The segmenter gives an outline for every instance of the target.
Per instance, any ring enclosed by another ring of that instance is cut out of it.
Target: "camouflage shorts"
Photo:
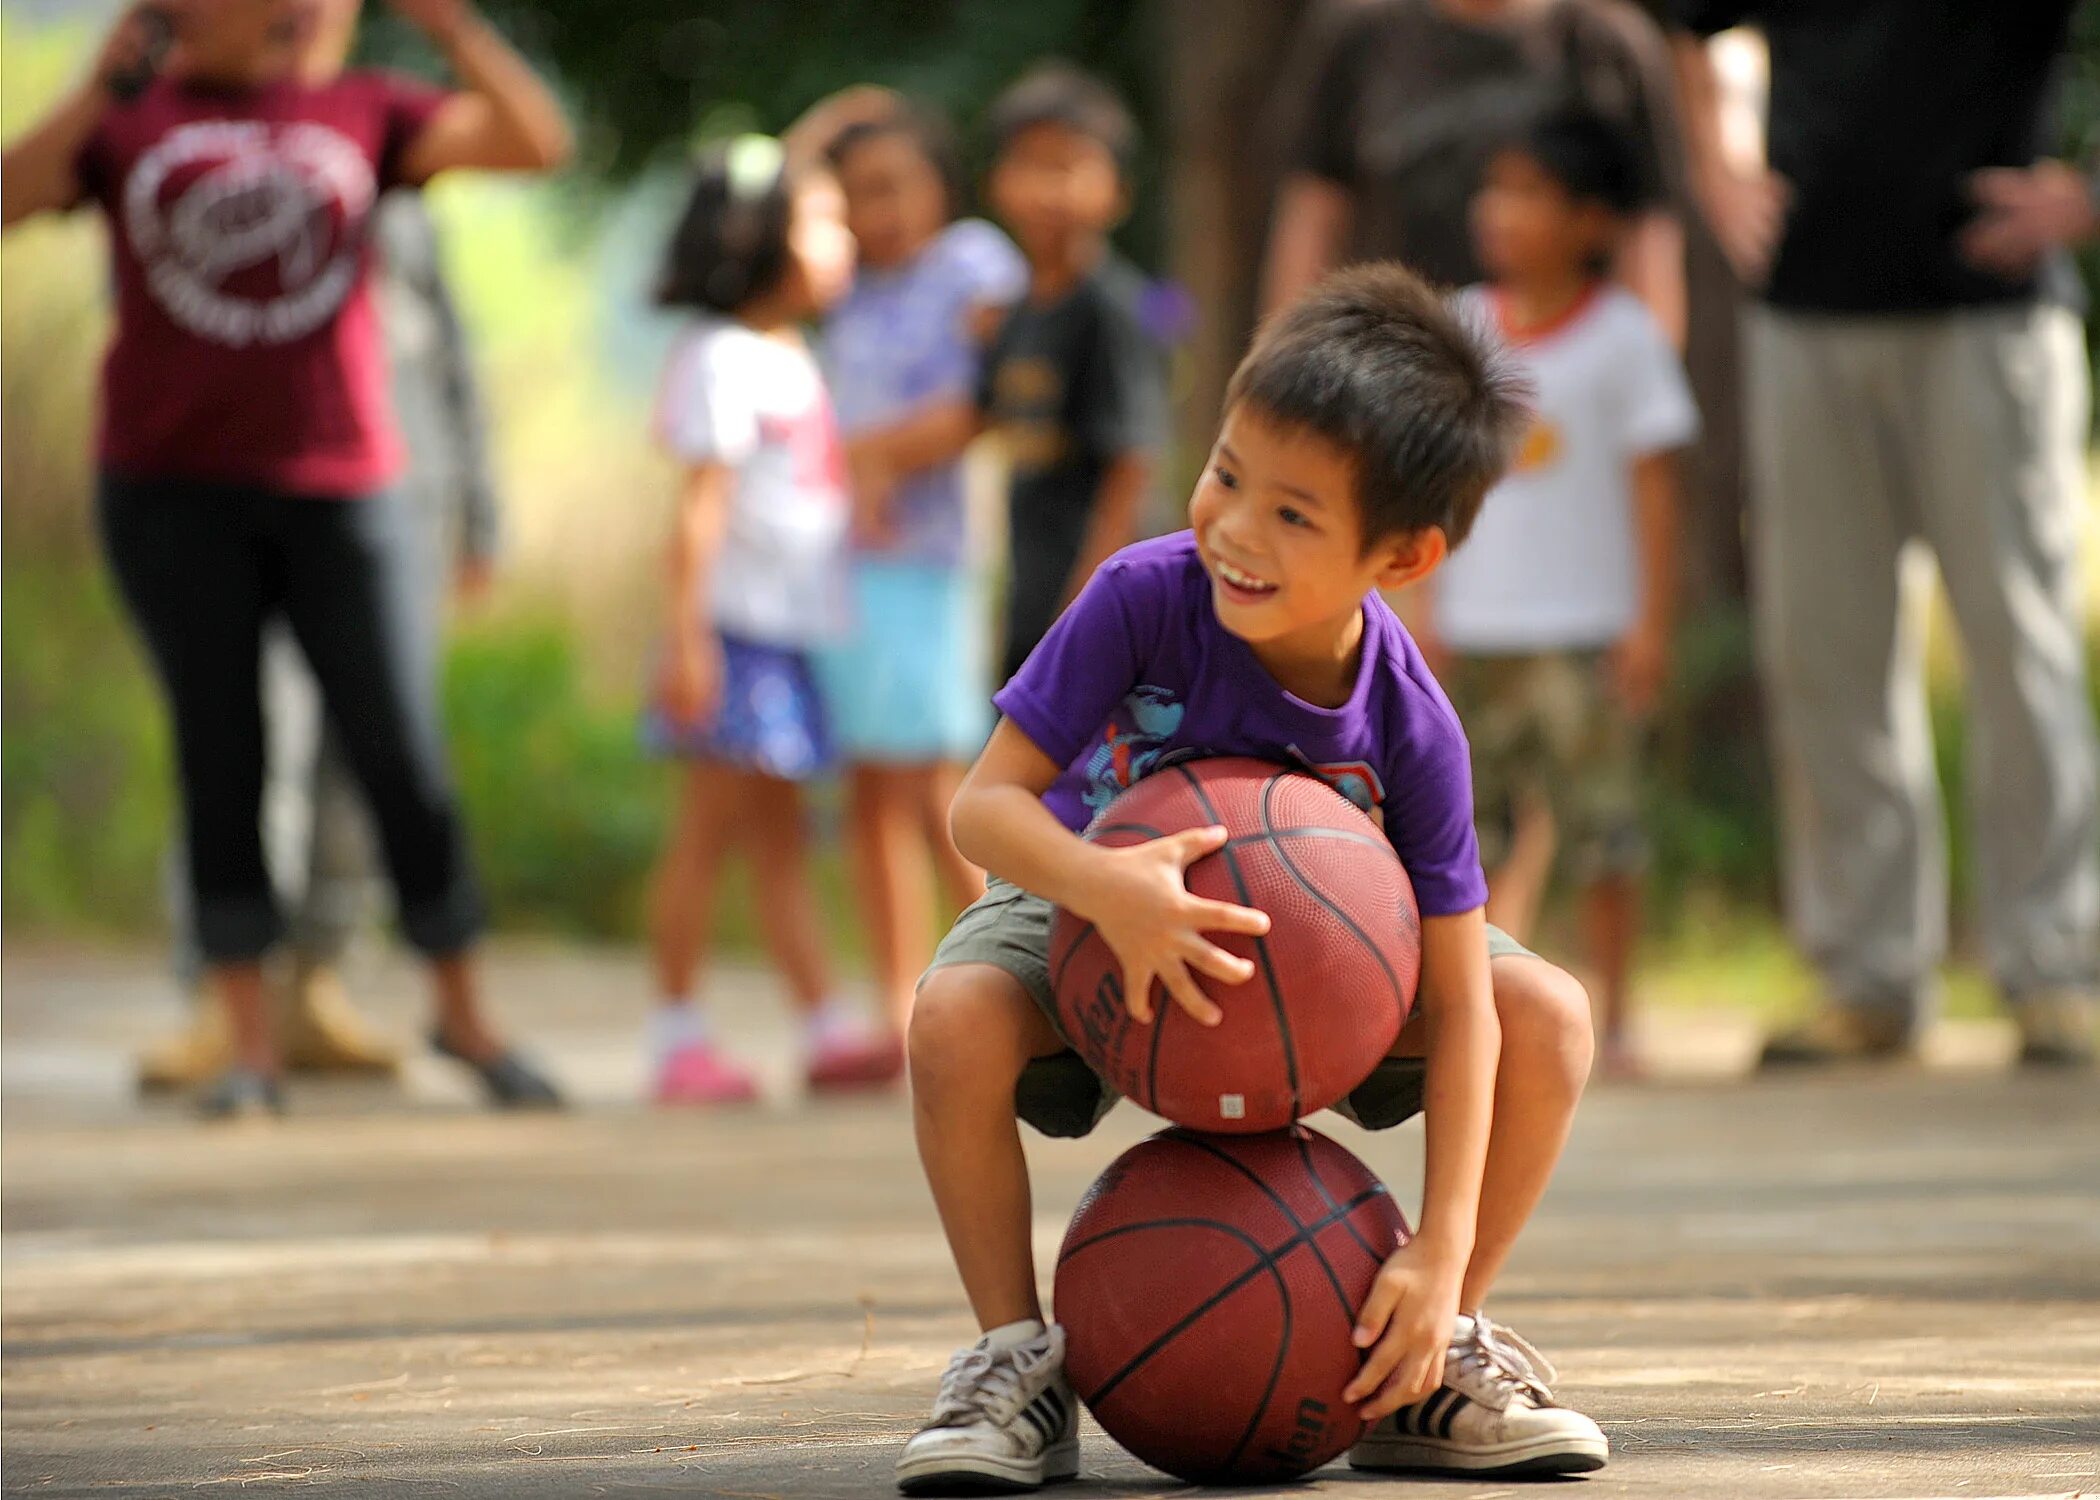
[[[1536,797],[1553,812],[1564,865],[1578,878],[1637,873],[1646,865],[1647,844],[1642,825],[1643,727],[1620,706],[1608,680],[1609,659],[1601,651],[1520,656],[1459,656],[1442,679],[1466,730],[1472,751],[1476,812],[1484,863],[1492,870],[1507,856],[1517,808],[1523,799]]]
[[[937,950],[928,971],[955,964],[983,964],[998,968],[1016,980],[1062,1038],[1063,1034],[1048,968],[1049,936],[1056,912],[1049,902],[993,875],[985,896],[964,911]],[[1018,1117],[1048,1136],[1085,1137],[1121,1097],[1070,1048],[1030,1060],[1017,1083],[1015,1105]],[[1391,1055],[1380,1062],[1366,1081],[1335,1106],[1337,1112],[1368,1130],[1395,1127],[1422,1110],[1427,1065],[1421,1057]],[[1489,958],[1537,956],[1492,924],[1486,929]]]

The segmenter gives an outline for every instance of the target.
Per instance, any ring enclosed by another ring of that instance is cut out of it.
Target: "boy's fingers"
[[[1199,986],[1184,964],[1175,961],[1163,971],[1161,977],[1170,994],[1191,1017],[1206,1026],[1217,1025],[1223,1018],[1223,1012],[1203,994]]]
[[[1410,1357],[1416,1342],[1402,1323],[1397,1320],[1389,1323],[1382,1338],[1367,1357],[1358,1382],[1372,1398],[1374,1403],[1399,1388],[1401,1372],[1418,1362]]]
[[[1224,982],[1235,984],[1245,983],[1253,977],[1255,970],[1252,962],[1234,955],[1200,938],[1191,936],[1184,945],[1184,955],[1188,962],[1203,973]]]
[[[1153,1010],[1151,993],[1155,975],[1150,969],[1125,971],[1125,1005],[1132,1017],[1140,1023],[1150,1023],[1153,1018]]]
[[[1362,1401],[1374,1394],[1386,1383],[1394,1366],[1404,1352],[1404,1346],[1389,1335],[1366,1353],[1361,1370],[1344,1390],[1344,1399],[1353,1403]]]
[[[1213,825],[1209,827],[1187,830],[1170,838],[1169,842],[1173,852],[1184,869],[1190,864],[1221,847],[1229,836],[1225,828]]]
[[[1272,923],[1267,913],[1254,908],[1217,900],[1197,899],[1192,913],[1203,930],[1261,936],[1269,931]]]
[[[1399,1409],[1426,1398],[1438,1384],[1428,1378],[1428,1364],[1425,1360],[1411,1359],[1401,1365],[1374,1397],[1361,1408],[1359,1415],[1365,1422],[1374,1422]]]
[[[1359,1312],[1352,1340],[1358,1348],[1369,1348],[1386,1327],[1393,1309],[1399,1300],[1402,1284],[1383,1274],[1374,1280],[1373,1286]]]

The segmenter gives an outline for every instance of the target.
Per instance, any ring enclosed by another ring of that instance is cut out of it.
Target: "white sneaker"
[[[1065,1335],[1062,1328],[1025,1320],[992,1330],[976,1343],[957,1352],[944,1373],[930,1422],[908,1441],[896,1465],[898,1485],[907,1494],[1013,1493],[1076,1477],[1078,1470],[1077,1401],[1063,1374]]]
[[[1588,1472],[1605,1466],[1609,1451],[1607,1439],[1591,1418],[1555,1403],[1547,1384],[1558,1377],[1550,1363],[1521,1337],[1481,1316],[1458,1315],[1447,1354],[1444,1384],[1427,1399],[1386,1416],[1349,1453],[1350,1464],[1358,1469],[1452,1471],[1478,1475],[1549,1475]]]

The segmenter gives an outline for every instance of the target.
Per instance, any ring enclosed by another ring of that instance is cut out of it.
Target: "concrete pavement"
[[[301,1089],[283,1126],[213,1130],[127,1097],[124,1054],[176,1015],[150,957],[11,949],[0,973],[0,1486],[9,1494],[164,1496],[211,1488],[554,1497],[657,1489],[697,1496],[877,1496],[951,1349],[970,1333],[914,1163],[902,1100],[796,1104],[788,1035],[763,980],[738,974],[720,987],[725,1027],[767,1066],[780,1100],[742,1114],[666,1116],[634,1105],[642,974],[631,956],[511,947],[492,966],[505,1013],[588,1105],[555,1120],[486,1117],[439,1062],[418,1060],[405,1089]],[[1960,1027],[1937,1039],[1930,1068],[1822,1079],[1741,1081],[1748,1030],[1722,1017],[1658,1023],[1663,1082],[1592,1091],[1563,1171],[1490,1309],[1556,1358],[1564,1397],[1604,1423],[1616,1456],[1582,1495],[1772,1500],[2100,1493],[2100,1091],[2092,1078],[2008,1075],[1999,1030]],[[1044,1265],[1078,1194],[1112,1155],[1150,1127],[1127,1105],[1089,1143],[1031,1141]],[[1373,1139],[1330,1116],[1314,1122],[1364,1157],[1409,1205],[1419,1196],[1420,1128]],[[1086,1490],[1136,1496],[1180,1490],[1088,1429]],[[1513,1484],[1383,1481],[1332,1467],[1316,1483],[1334,1494],[1501,1498]],[[384,963],[358,976],[404,1037],[413,1031],[406,974]]]

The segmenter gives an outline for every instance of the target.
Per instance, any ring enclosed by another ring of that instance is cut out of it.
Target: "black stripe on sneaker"
[[[1441,1387],[1416,1408],[1416,1434],[1422,1436],[1434,1435],[1435,1425],[1443,1405],[1456,1393],[1451,1387]]]
[[[1056,1429],[1062,1431],[1069,1414],[1065,1401],[1054,1388],[1046,1388],[1039,1399],[1049,1407]]]
[[[1396,1415],[1397,1424],[1403,1432],[1413,1435],[1419,1435],[1419,1421],[1423,1403],[1416,1403],[1401,1409]]]
[[[1453,1424],[1458,1415],[1470,1404],[1470,1398],[1461,1392],[1449,1391],[1453,1398],[1445,1407],[1438,1422],[1438,1436],[1448,1440],[1451,1436]]]
[[[1045,1443],[1053,1441],[1057,1430],[1052,1417],[1046,1409],[1046,1393],[1020,1410],[1020,1415],[1028,1420]]]

